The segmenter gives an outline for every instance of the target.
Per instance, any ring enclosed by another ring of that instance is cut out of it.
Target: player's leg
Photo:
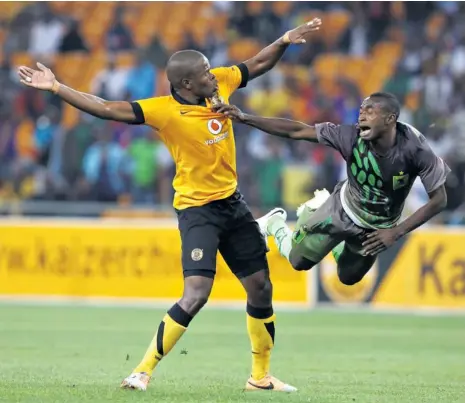
[[[325,190],[315,192],[315,197],[300,206],[297,212],[298,218],[294,232],[288,227],[285,221],[286,216],[282,209],[275,209],[263,217],[257,220],[263,232],[274,237],[278,248],[282,256],[288,259],[295,270],[309,270],[330,252],[340,241],[339,237],[335,236],[336,232],[332,220],[332,211],[335,204],[333,198],[329,200],[330,194]]]
[[[160,362],[171,350],[187,329],[192,319],[206,303],[210,294],[216,269],[216,257],[219,238],[219,231],[217,227],[208,222],[214,217],[214,213],[208,211],[208,207],[188,209],[179,213],[179,226],[181,234],[182,248],[182,262],[184,278],[184,289],[182,298],[170,308],[160,323],[156,332],[142,360],[133,371],[131,375],[124,380],[121,386],[125,388],[146,390],[148,384],[155,368]]]
[[[223,257],[233,273],[239,278],[247,293],[247,327],[252,349],[252,366],[251,375],[246,385],[246,390],[268,390],[292,392],[297,389],[273,377],[269,374],[271,351],[274,345],[275,327],[275,316],[272,304],[272,284],[270,280],[268,265],[266,257],[266,248],[265,241],[256,222],[245,204],[235,207],[238,217],[231,228],[220,241],[219,249]]]
[[[344,245],[341,254],[336,258],[339,281],[346,285],[353,285],[361,281],[366,274],[371,268],[375,262],[377,256],[363,256],[360,252],[361,248],[357,247],[357,242],[353,243],[348,240]]]

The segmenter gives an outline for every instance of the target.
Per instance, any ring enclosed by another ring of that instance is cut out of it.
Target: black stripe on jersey
[[[249,79],[249,71],[247,66],[243,63],[236,65],[241,72],[241,76],[242,76],[241,82],[238,88],[243,88],[247,86]]]
[[[131,124],[138,125],[144,124],[145,122],[145,117],[142,109],[139,103],[135,102],[131,102],[131,104],[134,114],[136,118],[135,119]]]

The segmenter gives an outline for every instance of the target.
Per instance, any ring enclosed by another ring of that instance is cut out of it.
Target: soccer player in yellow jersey
[[[230,96],[236,89],[246,86],[248,81],[265,73],[275,66],[290,43],[304,43],[306,34],[319,28],[321,21],[316,19],[290,31],[250,59],[236,66],[211,69],[209,62],[203,54],[190,50],[175,53],[167,63],[167,75],[171,85],[171,95],[132,102],[112,102],[74,90],[58,82],[51,70],[38,63],[38,71],[21,65],[18,72],[22,83],[28,86],[53,92],[66,102],[79,109],[100,118],[134,124],[145,124],[156,129],[161,139],[167,146],[176,164],[176,174],[173,185],[175,190],[174,206],[178,216],[182,245],[182,263],[184,278],[183,297],[171,307],[159,325],[156,333],[142,360],[121,385],[125,388],[146,390],[154,369],[169,352],[184,333],[192,319],[206,303],[211,291],[216,269],[216,258],[218,249],[231,270],[241,282],[247,293],[247,326],[252,348],[252,372],[246,384],[246,390],[263,390],[293,392],[297,389],[269,375],[270,354],[274,344],[275,320],[272,304],[272,285],[270,281],[265,239],[237,187],[235,144],[231,121],[225,115],[212,112],[212,105],[217,102],[227,103]]]

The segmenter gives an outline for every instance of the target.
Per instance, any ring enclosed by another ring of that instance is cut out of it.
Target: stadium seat
[[[332,46],[336,44],[340,39],[341,35],[345,32],[351,20],[349,13],[343,10],[336,10],[327,13],[324,17],[324,21],[321,30],[321,34],[324,41],[328,46]]]
[[[246,2],[246,10],[252,15],[259,15],[263,11],[265,6],[264,3],[265,2],[257,1],[250,1]]]
[[[271,3],[273,12],[280,17],[284,17],[290,13],[292,6],[292,2],[278,1]]]
[[[353,81],[358,84],[362,81],[365,75],[367,74],[368,62],[366,58],[358,57],[352,57],[348,56],[344,58],[343,67],[340,72],[340,75],[345,78]]]
[[[426,36],[431,40],[435,40],[438,38],[442,31],[446,22],[446,18],[443,13],[437,12],[433,14],[432,14],[430,18],[428,20],[426,24]]]
[[[239,62],[248,59],[256,54],[261,49],[261,45],[255,40],[247,38],[249,39],[240,39],[231,44],[228,51],[229,58],[235,62]]]
[[[26,52],[17,52],[12,55],[12,62],[14,66],[18,66],[22,65],[29,66],[33,67],[33,62],[32,58],[30,54]]]
[[[335,77],[339,74],[340,66],[341,68],[342,59],[341,55],[334,53],[329,53],[327,54],[322,54],[316,58],[313,64],[312,68],[315,74],[316,74],[320,77]]]
[[[79,119],[79,110],[67,104],[66,104],[63,109],[62,123],[65,129],[70,129],[77,124],[77,123]]]

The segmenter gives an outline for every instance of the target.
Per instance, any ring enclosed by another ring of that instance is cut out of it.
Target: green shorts
[[[305,208],[298,219],[295,230],[293,234],[292,247],[292,255],[297,256],[301,256],[315,263],[320,262],[335,247],[343,241],[345,241],[345,248],[354,254],[364,258],[361,254],[362,248],[362,238],[371,231],[356,226],[344,211],[340,198],[341,184],[337,185],[334,191],[322,206],[315,211]]]

